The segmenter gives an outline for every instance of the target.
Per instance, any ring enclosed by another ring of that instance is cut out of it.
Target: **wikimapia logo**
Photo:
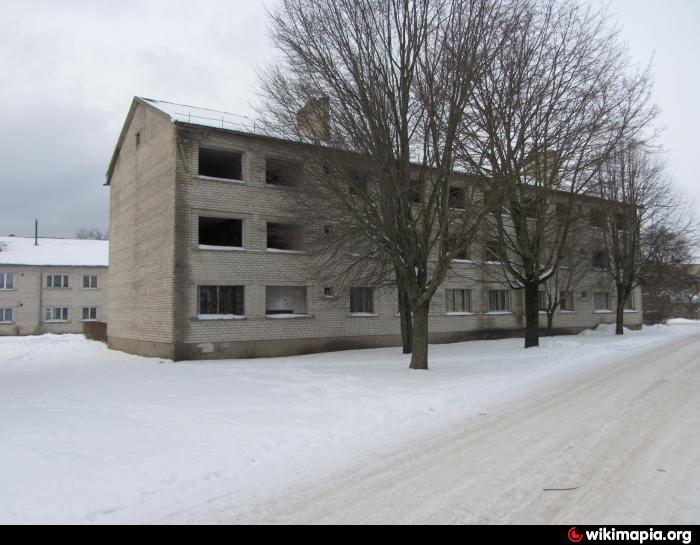
[[[571,543],[579,543],[586,539],[586,541],[616,541],[638,543],[641,545],[651,541],[677,541],[687,545],[692,543],[692,530],[677,531],[671,530],[667,531],[650,528],[647,530],[621,530],[614,528],[610,529],[603,527],[590,531],[579,532],[576,527],[571,527],[566,535]]]

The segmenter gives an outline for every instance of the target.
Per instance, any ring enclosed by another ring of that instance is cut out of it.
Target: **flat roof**
[[[48,238],[39,238],[36,246],[34,238],[16,237],[0,237],[0,265],[62,266],[82,266],[107,267],[109,262],[109,242],[101,240],[87,240]]]

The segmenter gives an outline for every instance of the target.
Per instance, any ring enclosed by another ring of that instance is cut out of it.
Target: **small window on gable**
[[[198,244],[201,246],[213,246],[218,247],[243,248],[242,230],[243,220],[235,219],[204,217],[199,217],[198,228]]]
[[[270,185],[289,187],[298,187],[301,183],[303,168],[303,164],[299,162],[274,158],[266,158],[266,183]]]
[[[137,149],[140,147],[141,141],[141,132],[137,132],[135,136],[135,145]]]
[[[354,171],[349,174],[348,189],[350,195],[355,196],[366,196],[368,192],[368,177],[366,173],[359,171]]]
[[[199,176],[229,180],[235,180],[240,181],[243,179],[242,170],[242,153],[232,151],[202,147],[199,147]]]
[[[301,229],[298,225],[267,222],[267,246],[268,250],[294,251],[301,251],[302,247],[302,242]]]

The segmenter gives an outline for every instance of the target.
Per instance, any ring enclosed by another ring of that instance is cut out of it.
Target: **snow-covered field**
[[[0,523],[83,522],[208,521],[210,512],[224,506],[232,518],[249,506],[297,486],[310,484],[400,447],[403,442],[430,435],[458,421],[473,418],[556,382],[614,364],[618,360],[700,331],[698,323],[677,323],[671,327],[657,326],[616,338],[609,328],[572,337],[544,338],[542,348],[524,351],[521,340],[490,341],[431,347],[431,372],[409,372],[407,358],[394,348],[287,358],[217,362],[175,363],[124,355],[78,336],[52,336],[0,339]]]

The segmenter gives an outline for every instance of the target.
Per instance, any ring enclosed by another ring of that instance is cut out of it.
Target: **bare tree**
[[[307,144],[302,155],[309,175],[304,177],[299,212],[314,220],[307,230],[328,235],[325,252],[317,252],[326,270],[352,279],[351,270],[372,278],[377,286],[393,282],[398,288],[404,328],[412,322],[412,369],[428,369],[428,322],[430,301],[448,273],[452,260],[470,245],[488,208],[476,181],[459,175],[456,151],[476,82],[480,81],[504,34],[502,1],[492,0],[286,0],[270,14],[271,35],[283,58],[262,74],[263,113],[269,128]],[[347,247],[358,241],[368,243],[364,251],[348,252]]]
[[[671,265],[683,259],[684,243],[683,233],[690,233],[692,228],[692,218],[681,204],[681,199],[664,173],[664,164],[650,149],[637,143],[630,143],[617,151],[605,164],[599,174],[597,186],[601,201],[597,214],[605,249],[606,269],[616,288],[617,295],[616,314],[616,334],[624,335],[624,313],[626,304],[633,290],[640,285],[659,263]]]
[[[572,215],[579,197],[587,192],[602,160],[610,155],[616,144],[634,136],[639,138],[656,113],[649,105],[650,88],[648,74],[634,72],[614,29],[610,29],[605,13],[569,0],[524,0],[516,3],[518,23],[496,55],[485,76],[477,81],[475,95],[461,138],[463,149],[462,159],[476,172],[492,180],[492,189],[501,195],[502,205],[483,228],[485,233],[498,232],[497,257],[491,260],[502,263],[502,276],[511,288],[523,290],[525,294],[525,348],[539,345],[539,289],[556,273],[562,249],[568,247]]]
[[[79,239],[88,240],[107,240],[107,233],[103,233],[102,231],[97,228],[84,228],[84,227],[77,230],[75,234],[75,238]]]

